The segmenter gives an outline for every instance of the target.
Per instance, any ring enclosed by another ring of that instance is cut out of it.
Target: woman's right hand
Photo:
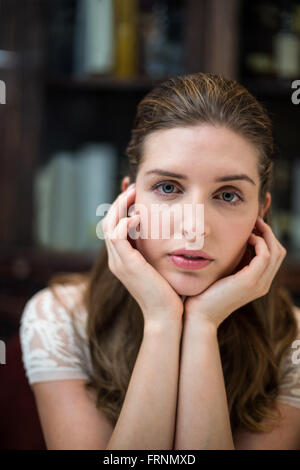
[[[170,321],[176,320],[181,321],[184,309],[183,303],[180,297],[167,281],[159,273],[153,266],[149,264],[140,252],[132,246],[128,239],[128,229],[131,227],[137,227],[140,222],[140,214],[128,217],[128,206],[134,203],[136,190],[135,185],[130,187],[125,191],[120,193],[101,222],[108,254],[108,266],[111,271],[124,285],[140,306],[144,316],[144,323],[153,325],[170,324]]]

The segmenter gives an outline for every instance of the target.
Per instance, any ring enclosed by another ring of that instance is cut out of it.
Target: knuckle
[[[114,263],[109,259],[108,262],[108,266],[110,270],[110,271],[114,273],[115,271]]]
[[[257,284],[258,297],[260,297],[264,295],[268,292],[268,286],[266,284],[258,283]]]
[[[287,251],[285,247],[281,244],[279,240],[276,241],[278,241],[278,245],[280,249],[283,253],[286,253]]]
[[[263,291],[263,295],[266,295],[269,291],[269,285],[265,285],[267,286],[264,286]]]
[[[268,285],[267,290],[266,288],[265,295],[267,295],[270,291],[271,285],[272,284]]]
[[[286,255],[287,252],[286,251],[282,246],[283,245],[279,245],[277,252],[277,258],[278,260],[283,259]]]
[[[110,260],[108,263],[109,268],[113,274],[117,276],[118,275],[122,273],[122,264],[115,260]]]

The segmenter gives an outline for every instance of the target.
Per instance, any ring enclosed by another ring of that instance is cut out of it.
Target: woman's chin
[[[204,282],[198,278],[194,277],[193,278],[189,277],[188,279],[184,279],[184,276],[172,275],[169,274],[168,276],[164,276],[167,280],[173,289],[180,295],[189,296],[193,296],[201,294],[209,285],[208,281]]]

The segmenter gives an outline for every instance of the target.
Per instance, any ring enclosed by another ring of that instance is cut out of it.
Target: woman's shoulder
[[[85,286],[82,284],[57,284],[52,287],[46,287],[33,294],[25,304],[20,320],[20,325],[22,326],[24,322],[28,323],[32,322],[47,321],[50,323],[56,322],[61,325],[71,326],[73,319],[84,321],[86,320],[87,312],[83,302],[83,290]]]
[[[20,319],[20,327],[19,332],[24,366],[30,383],[58,378],[69,378],[86,377],[90,364],[87,338],[85,329],[87,316],[87,312],[82,301],[83,285],[66,285],[58,284],[53,290],[49,287],[45,287],[33,295],[26,303]]]
[[[299,307],[295,305],[294,304],[293,308],[296,315],[298,315],[298,318],[300,318],[300,307]]]
[[[296,322],[298,329],[297,327],[297,332],[295,337],[287,349],[286,353],[284,357],[285,358],[284,365],[286,365],[288,361],[291,362],[291,358],[298,344],[298,340],[300,340],[300,309],[298,306],[294,305],[293,304],[292,308]],[[291,365],[290,363],[291,367],[293,367],[292,363]],[[300,369],[300,367],[297,368]]]
[[[297,408],[300,408],[300,356],[299,352],[300,328],[300,308],[294,304],[293,310],[298,326],[298,333],[296,337],[288,348],[281,364],[281,370],[280,368],[281,375],[280,379],[278,400],[286,404],[292,405]]]
[[[300,308],[298,306],[294,305],[293,304],[293,309],[294,315],[296,319],[298,326],[298,337],[300,340]]]

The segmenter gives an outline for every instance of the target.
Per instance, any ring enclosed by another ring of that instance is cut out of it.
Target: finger
[[[281,245],[279,241],[276,237],[271,227],[266,223],[262,219],[258,218],[258,223],[259,229],[268,246],[269,250],[271,254],[271,258],[270,267],[276,266],[280,265],[282,261],[286,255],[286,249]]]
[[[134,200],[135,191],[135,187],[131,188],[131,189],[124,192],[119,195],[112,205],[107,215],[106,225],[107,231],[111,234],[119,222],[120,219],[127,216],[128,209],[128,205]]]
[[[112,261],[114,262],[119,260],[119,256],[117,254],[115,249],[114,248],[110,238],[110,234],[106,233],[106,235],[104,239],[108,255],[108,260]]]
[[[280,245],[280,243],[275,236],[271,227],[259,217],[257,219],[257,227],[264,239],[265,239],[270,252],[275,248],[278,250],[278,254],[279,254],[280,250],[281,252],[280,247],[284,248]]]
[[[128,232],[129,228],[137,227],[140,222],[140,215],[138,214],[131,217],[126,217],[120,220],[112,235],[111,241],[120,258],[124,262],[128,261],[128,255],[136,251],[129,242],[127,238],[128,236]]]
[[[265,237],[267,243],[271,248],[270,250],[271,254],[271,258],[264,275],[265,279],[266,277],[266,282],[270,285],[283,260],[286,255],[286,250],[280,243],[277,239],[271,228],[268,224],[261,220],[259,220],[262,235]]]
[[[250,272],[248,268],[251,267],[251,274],[256,278],[260,278],[266,269],[268,264],[270,260],[271,255],[265,240],[261,237],[252,233],[249,238],[248,241],[249,244],[254,246],[256,255],[251,260],[249,265],[242,269],[241,272],[246,272],[246,273]]]
[[[115,266],[121,262],[122,262],[122,260],[118,252],[115,241],[119,238],[119,239],[126,238],[127,241],[127,235],[123,234],[121,228],[117,229],[120,222],[119,223],[115,228],[111,229],[107,229],[107,226],[106,229],[106,233],[105,240],[107,248],[108,254],[111,264],[114,264]],[[130,218],[121,219],[121,221],[124,220],[129,219],[129,226],[133,224],[130,221],[134,217],[128,217]],[[132,250],[134,249],[131,244],[132,243],[127,242]],[[123,193],[119,195],[120,196],[124,195],[123,194]],[[120,227],[122,227],[122,223]]]
[[[257,255],[252,260],[249,265],[251,268],[251,272],[253,276],[253,279],[256,279],[256,284],[261,296],[267,294],[270,288],[275,275],[280,265],[281,261],[278,257],[273,254],[269,253],[269,257],[262,255],[258,254],[259,250],[257,247],[262,243],[266,244],[263,238],[259,236],[252,234],[249,240],[249,244],[254,244]]]
[[[120,220],[112,233],[111,238],[113,240],[118,240],[122,241],[127,240],[128,232],[130,226],[135,225],[139,220],[139,214],[136,214],[136,215],[124,217]]]
[[[128,197],[132,191],[127,190],[121,193],[120,193],[112,205],[107,215],[106,225],[108,233],[112,234],[120,219],[121,218],[127,215],[127,214],[126,210],[128,201]]]
[[[121,259],[112,242],[110,238],[108,237],[106,240],[108,253],[109,259],[109,263],[110,263],[116,266],[117,264],[121,262]]]

